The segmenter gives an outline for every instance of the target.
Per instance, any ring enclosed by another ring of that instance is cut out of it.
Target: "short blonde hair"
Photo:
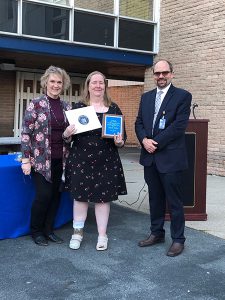
[[[105,75],[98,71],[95,71],[91,73],[87,76],[84,86],[83,93],[82,92],[83,96],[82,102],[87,105],[90,105],[90,101],[89,84],[90,83],[92,76],[93,76],[97,74],[101,75],[103,77],[105,85],[104,98],[104,102],[105,106],[109,107],[112,101],[108,94],[107,87],[108,84],[106,79]]]
[[[69,88],[70,84],[70,78],[69,76],[64,69],[57,67],[52,65],[52,66],[49,67],[41,77],[41,86],[44,90],[45,93],[46,91],[46,90],[48,79],[51,73],[52,74],[56,74],[61,76],[63,84],[63,90],[67,90]]]

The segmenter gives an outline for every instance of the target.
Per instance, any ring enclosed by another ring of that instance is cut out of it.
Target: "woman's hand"
[[[123,141],[122,136],[121,134],[117,134],[119,135],[114,135],[114,142],[117,147],[123,147],[124,143],[124,139]]]
[[[65,129],[65,131],[63,133],[63,137],[66,138],[70,138],[71,136],[72,135],[76,133],[76,129],[74,124],[70,125]]]
[[[22,161],[21,163],[21,167],[24,174],[25,175],[30,175],[31,171],[31,165],[30,161]]]

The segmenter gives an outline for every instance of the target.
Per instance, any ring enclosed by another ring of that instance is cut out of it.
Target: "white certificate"
[[[65,112],[69,123],[70,125],[74,124],[76,129],[76,134],[92,130],[99,128],[103,127],[102,126],[100,122],[93,106],[86,106],[88,107],[84,107],[76,109],[69,110]]]

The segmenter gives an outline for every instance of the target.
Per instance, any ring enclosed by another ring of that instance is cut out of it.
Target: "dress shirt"
[[[171,85],[171,83],[163,89],[159,89],[157,86],[157,93],[160,91],[164,92],[163,93],[161,96],[161,105],[163,101],[166,95],[166,94],[168,91]]]

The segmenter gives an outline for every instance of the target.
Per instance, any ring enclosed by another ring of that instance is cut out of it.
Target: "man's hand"
[[[150,153],[154,153],[157,148],[157,145],[158,143],[152,139],[144,138],[142,142],[143,145],[147,152],[148,151]]]

